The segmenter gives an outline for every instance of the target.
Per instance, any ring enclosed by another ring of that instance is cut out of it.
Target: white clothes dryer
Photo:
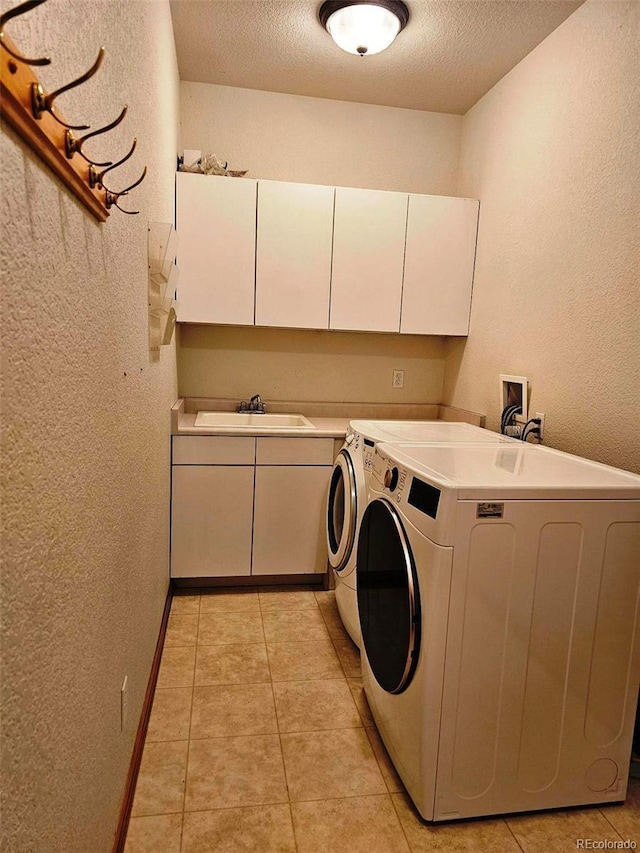
[[[343,624],[354,642],[359,646],[361,641],[357,604],[356,581],[356,548],[360,522],[365,508],[370,469],[376,442],[385,441],[451,442],[458,443],[512,443],[514,439],[466,423],[435,421],[354,420],[350,422],[344,444],[335,460],[328,490],[326,518],[326,533],[329,561],[334,572],[336,601]]]
[[[357,550],[357,578],[364,687],[377,727],[402,780],[423,818],[433,821],[617,801],[625,796],[640,672],[639,594],[640,590],[640,476],[549,449],[517,442],[508,446],[377,444],[366,510],[362,519]]]

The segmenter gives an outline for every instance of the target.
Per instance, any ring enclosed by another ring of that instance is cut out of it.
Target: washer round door
[[[356,575],[358,606],[362,638],[369,665],[377,682],[385,691],[396,694],[405,690],[411,683],[419,657],[421,633],[421,618],[417,577],[410,545],[399,514],[395,507],[385,499],[376,499],[369,504],[362,518],[358,543]]]
[[[357,520],[357,493],[355,472],[352,460],[347,451],[341,450],[334,463],[328,491],[326,522],[327,541],[330,565],[338,572],[342,571],[345,567],[353,550]]]

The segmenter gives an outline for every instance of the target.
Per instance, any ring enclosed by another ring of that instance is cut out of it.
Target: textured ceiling
[[[338,48],[318,22],[317,12],[320,3],[307,0],[170,0],[181,80],[457,114],[464,113],[580,5],[584,0],[408,0],[411,20],[392,46],[382,54],[366,57],[351,56]]]

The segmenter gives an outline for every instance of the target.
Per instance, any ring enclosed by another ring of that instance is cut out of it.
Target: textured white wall
[[[499,421],[498,377],[501,372],[529,376],[532,408],[546,413],[546,444],[634,471],[640,471],[639,389],[640,354],[640,5],[636,2],[591,2],[581,7],[470,110],[464,118],[459,193],[482,199],[470,333],[467,341],[449,341],[444,400],[454,405],[488,413],[487,426],[495,429]]]
[[[128,203],[142,214],[131,218],[115,211],[104,225],[98,225],[6,126],[2,133],[2,458],[3,518],[2,630],[3,664],[2,721],[2,850],[59,853],[102,853],[110,850],[168,584],[169,409],[176,396],[175,348],[163,349],[160,359],[149,358],[147,323],[147,220],[173,221],[174,160],[177,141],[178,82],[168,2],[51,0],[6,28],[28,55],[50,53],[54,63],[41,74],[47,89],[69,81],[91,65],[101,44],[108,48],[103,67],[91,84],[60,98],[59,110],[71,120],[87,119],[95,128],[110,121],[127,101],[130,112],[122,128],[88,150],[95,155],[123,156],[135,135],[139,145],[131,163],[109,176],[113,189],[121,188],[147,164],[150,174]],[[127,729],[120,733],[120,688],[125,674],[129,676],[130,700]]]
[[[221,155],[232,168],[248,168],[250,176],[267,179],[448,195],[456,195],[461,116],[448,115],[182,81],[180,85],[181,148],[195,148]],[[251,387],[278,399],[297,400],[416,402],[440,402],[444,369],[444,349],[439,338],[417,342],[403,336],[273,330],[222,329],[184,326],[178,350],[180,395],[241,396]],[[391,389],[391,370],[405,369],[405,387],[402,391]],[[291,369],[291,351],[297,354],[295,371]]]
[[[462,116],[379,106],[182,81],[180,85],[181,148],[194,148],[215,153],[229,161],[230,168],[248,169],[250,177],[267,179],[446,195],[455,195]]]

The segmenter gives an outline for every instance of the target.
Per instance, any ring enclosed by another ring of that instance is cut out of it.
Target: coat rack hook
[[[88,139],[109,131],[118,125],[122,122],[128,110],[128,106],[126,104],[117,118],[109,124],[86,135],[79,139],[75,139],[70,129],[68,129],[65,138],[65,147],[67,159],[71,159],[75,153],[80,154],[90,165],[97,166],[112,166],[112,161],[105,162],[101,163],[90,160],[82,151],[82,147]]]
[[[33,84],[32,89],[32,109],[34,118],[39,119],[45,111],[49,112],[56,121],[66,128],[73,130],[82,130],[89,129],[89,125],[74,126],[68,124],[60,119],[55,113],[53,103],[56,98],[63,93],[82,84],[94,76],[102,63],[105,52],[105,47],[100,47],[98,54],[97,59],[89,70],[75,80],[58,89],[52,93],[45,95],[41,85],[39,84]]]
[[[139,211],[127,211],[121,208],[118,203],[119,198],[127,194],[136,187],[142,183],[147,173],[147,167],[145,166],[141,176],[131,185],[124,190],[119,192],[112,192],[106,187],[104,187],[105,193],[105,202],[107,209],[113,206],[117,207],[120,211],[131,215],[139,213]]]
[[[51,64],[51,58],[46,58],[30,59],[23,56],[12,49],[4,40],[4,29],[6,22],[29,11],[47,1],[45,0],[26,0],[24,2],[6,12],[0,16],[0,43],[5,50],[17,61],[26,64],[36,66],[43,66]]]
[[[96,164],[91,164],[89,170],[89,184],[91,188],[103,186],[103,180],[105,174],[121,165],[129,159],[134,153],[137,143],[137,139],[134,138],[133,143],[128,153],[120,160],[114,163],[108,165],[108,167],[99,172],[95,168]]]
[[[128,215],[137,215],[141,212],[139,210],[135,211],[131,211],[121,208],[117,202],[113,202],[113,206],[114,206],[120,211]]]

